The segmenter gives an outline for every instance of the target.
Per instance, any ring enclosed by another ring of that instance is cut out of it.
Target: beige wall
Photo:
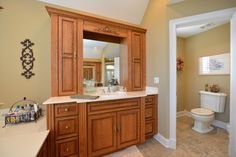
[[[50,18],[47,12],[42,4],[34,0],[1,0],[0,5],[4,7],[4,9],[0,11],[0,55],[0,102],[4,102],[5,104],[3,108],[11,106],[14,102],[21,99],[25,96],[30,99],[36,100],[41,102],[46,100],[50,95],[50,27]],[[22,46],[20,43],[22,41],[27,38],[36,44],[33,47],[35,62],[33,72],[36,74],[30,79],[26,79],[21,75],[22,71],[21,61],[20,61]]]
[[[156,86],[153,82],[153,76],[160,76],[160,84],[157,85],[159,89],[159,104],[158,108],[159,114],[158,128],[160,134],[167,138],[169,138],[169,91],[169,38],[168,40],[169,32],[168,34],[169,26],[169,20],[171,19],[183,17],[207,12],[217,10],[233,7],[236,7],[236,0],[227,0],[227,2],[224,0],[191,0],[177,4],[173,5],[167,5],[168,0],[150,0],[150,2],[142,22],[143,27],[147,28],[147,85]]]
[[[230,75],[222,75],[204,76],[198,74],[198,62],[199,57],[211,55],[215,55],[225,53],[230,53],[230,27],[229,23],[224,25],[216,28],[206,32],[190,37],[185,40],[185,72],[184,70],[185,76],[185,100],[186,110],[190,110],[194,108],[200,107],[200,98],[198,93],[200,90],[204,90],[205,83],[212,84],[218,84],[222,90],[219,92],[223,92],[229,95],[230,89]],[[228,96],[225,113],[216,113],[216,119],[225,122],[229,122],[229,98]]]
[[[185,69],[186,66],[184,66],[183,71],[177,71],[177,112],[182,111],[183,111],[186,109],[185,102],[185,98],[184,100],[185,96],[185,78],[186,74]],[[183,38],[178,37],[177,40],[177,57],[181,57],[184,61],[185,57],[185,39]]]

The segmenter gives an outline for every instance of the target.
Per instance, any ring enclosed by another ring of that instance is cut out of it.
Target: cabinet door
[[[142,67],[146,64],[142,63],[145,61],[144,50],[144,43],[145,45],[144,38],[144,33],[132,32],[131,41],[131,54],[132,62],[131,66],[132,74],[132,83],[131,87],[133,91],[138,90],[143,90],[145,78],[145,67]]]
[[[135,144],[139,143],[140,139],[140,110],[138,109],[133,109],[131,110],[118,112],[117,115],[117,127],[118,137],[117,141],[118,145],[118,149],[122,148]]]
[[[108,114],[103,114],[93,115],[88,117],[88,150],[89,156],[100,156],[104,154],[106,154],[115,150],[116,150],[116,113],[106,113]]]
[[[77,55],[77,36],[76,38],[77,32],[77,20],[72,18],[64,17],[59,17],[59,40],[58,38],[59,46],[59,63],[58,61],[59,67],[58,72],[59,90],[58,95],[67,95],[76,94],[77,92],[77,59],[76,61]]]

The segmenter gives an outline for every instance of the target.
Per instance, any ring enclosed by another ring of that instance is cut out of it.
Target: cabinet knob
[[[65,108],[64,111],[67,112],[68,110],[68,108]]]
[[[66,148],[66,152],[70,151],[69,150],[69,148]]]
[[[68,127],[70,126],[65,126],[66,129],[70,128]]]

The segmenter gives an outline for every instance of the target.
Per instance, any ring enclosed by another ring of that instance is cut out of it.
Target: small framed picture
[[[224,53],[224,54],[209,56],[200,57],[199,60],[199,75],[229,75],[230,73],[230,53]]]

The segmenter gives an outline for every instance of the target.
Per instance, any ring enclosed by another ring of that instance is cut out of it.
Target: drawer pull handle
[[[69,150],[69,148],[66,148],[66,152],[70,151]]]
[[[68,127],[70,126],[65,126],[66,129],[70,128]]]
[[[65,108],[64,111],[67,112],[68,110],[68,108]]]

